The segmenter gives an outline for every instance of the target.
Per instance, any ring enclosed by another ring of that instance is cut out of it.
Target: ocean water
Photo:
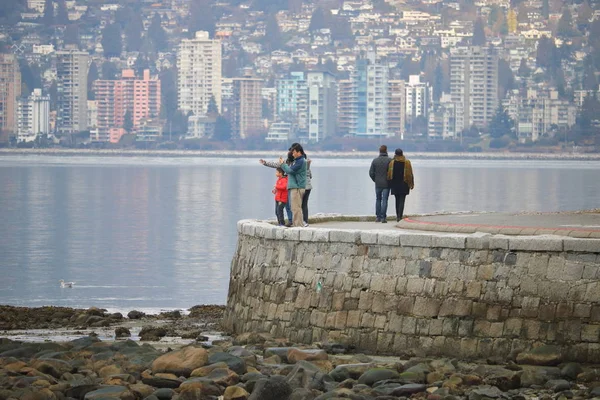
[[[35,306],[103,307],[113,311],[143,310],[147,312],[188,308],[197,304],[226,304],[230,264],[237,241],[236,221],[247,218],[274,218],[274,203],[271,190],[275,180],[274,170],[260,165],[257,159],[239,158],[170,158],[152,157],[34,156],[10,155],[0,157],[0,304]],[[448,211],[564,211],[600,207],[600,161],[537,161],[417,160],[413,162],[416,188],[407,199],[406,214]],[[374,213],[374,187],[367,174],[371,159],[315,159],[312,164],[314,188],[309,201],[310,213],[333,212],[364,215]],[[60,288],[59,279],[76,282],[73,288]],[[393,215],[393,197],[388,212]]]

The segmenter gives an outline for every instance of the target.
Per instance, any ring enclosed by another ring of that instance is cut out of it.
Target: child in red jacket
[[[275,194],[275,211],[277,219],[279,226],[285,226],[285,219],[284,221],[283,211],[288,201],[288,189],[287,191],[288,178],[282,168],[278,167],[276,170],[277,181],[272,191],[273,194]]]

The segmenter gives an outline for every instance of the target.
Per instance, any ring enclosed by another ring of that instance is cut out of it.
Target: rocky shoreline
[[[367,400],[414,399],[440,400],[529,399],[600,399],[600,366],[563,363],[560,349],[552,346],[541,346],[533,350],[511,355],[508,359],[466,360],[425,357],[416,349],[406,349],[402,357],[377,357],[353,353],[352,349],[342,344],[315,343],[311,346],[298,346],[267,334],[245,333],[233,338],[224,335],[211,338],[204,333],[218,329],[224,306],[195,306],[186,314],[176,311],[153,316],[131,310],[127,317],[95,308],[80,310],[59,307],[27,308],[0,306],[0,399],[57,400],[63,399],[184,400],[313,400],[340,399]],[[14,333],[21,329],[28,331],[72,329],[76,338],[66,341],[27,342],[15,339]],[[104,330],[104,340],[100,339],[99,331]],[[133,341],[131,331],[136,329],[136,334]]]

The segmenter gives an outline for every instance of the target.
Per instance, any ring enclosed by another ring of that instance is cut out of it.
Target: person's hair
[[[302,153],[300,154],[304,154],[304,151],[302,147],[299,143],[294,143],[296,144],[293,144],[290,150],[292,151],[296,150],[295,151]]]
[[[284,177],[285,175],[285,171],[282,169],[284,168],[278,167],[277,166],[276,171],[280,172]]]
[[[399,148],[398,147],[395,151],[395,155],[400,156],[404,155],[403,154],[403,150]]]
[[[293,148],[294,147],[301,144],[298,144],[300,143],[295,142],[291,144],[288,150],[291,151]]]
[[[379,152],[382,153],[387,153],[387,146],[385,145],[381,145],[379,149]]]

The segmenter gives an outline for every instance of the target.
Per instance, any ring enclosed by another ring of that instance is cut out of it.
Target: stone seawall
[[[402,354],[417,348],[429,354],[468,358],[509,355],[512,351],[521,350],[544,344],[562,345],[565,359],[596,363],[600,358],[600,240],[547,236],[511,236],[480,233],[469,234],[425,233],[390,230],[351,230],[318,228],[318,223],[308,228],[279,228],[265,222],[245,220],[238,223],[239,240],[232,264],[227,308],[224,320],[225,327],[235,333],[254,331],[265,332],[297,342],[341,342],[355,346],[359,351],[382,354]]]

